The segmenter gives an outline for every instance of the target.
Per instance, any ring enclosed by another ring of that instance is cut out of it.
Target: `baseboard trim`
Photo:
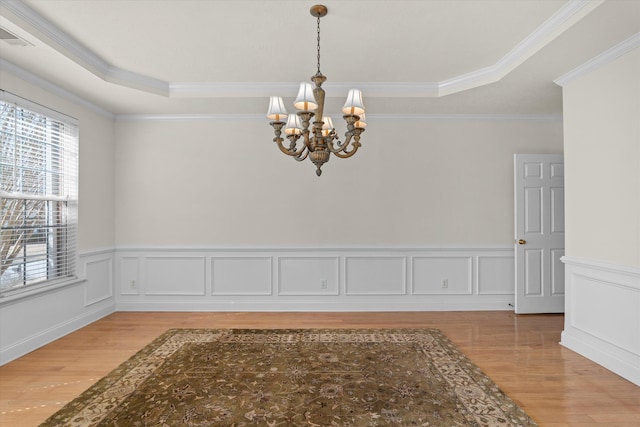
[[[211,302],[201,301],[133,301],[119,302],[115,311],[150,312],[154,311],[171,312],[333,312],[373,312],[424,311],[512,311],[512,298],[507,297],[491,298],[483,298],[481,302],[477,298],[468,298],[463,300],[454,298],[432,298],[413,301],[392,301],[390,297],[386,299],[366,300],[360,297],[358,301],[344,301],[328,300],[320,296],[317,300],[305,299],[299,299],[283,301],[271,301],[249,300],[241,301],[237,299]]]
[[[561,345],[587,358],[635,384],[640,386],[640,356],[616,347],[605,341],[593,336],[572,330],[564,330],[561,335]]]
[[[21,341],[0,350],[0,366],[12,361],[60,338],[111,314],[116,311],[115,302],[84,313],[63,323],[51,327],[31,336],[27,337]]]

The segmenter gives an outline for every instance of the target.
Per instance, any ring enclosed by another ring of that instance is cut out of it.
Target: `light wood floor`
[[[311,313],[145,313],[117,312],[0,368],[0,425],[5,427],[37,425],[166,330],[170,328],[333,328],[438,327],[473,361],[542,426],[640,426],[640,388],[558,344],[563,324],[562,315],[536,315],[518,316],[508,312]]]

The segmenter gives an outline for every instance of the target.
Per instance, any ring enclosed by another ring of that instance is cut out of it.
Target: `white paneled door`
[[[530,313],[564,313],[564,267],[560,259],[564,254],[565,229],[564,224],[564,167],[562,155],[516,154],[514,158],[515,162],[515,276],[516,283],[515,296],[515,312],[519,314]]]

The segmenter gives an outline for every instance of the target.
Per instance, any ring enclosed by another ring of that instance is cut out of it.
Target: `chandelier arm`
[[[364,132],[364,128],[355,128],[350,130],[345,133],[345,140],[342,144],[338,139],[336,148],[333,147],[333,143],[329,142],[328,147],[331,152],[337,155],[341,152],[347,153],[346,150],[352,138],[356,138],[353,144],[355,146],[356,144],[361,145],[359,142],[361,133]]]
[[[352,156],[356,153],[358,149],[361,145],[358,140],[359,140],[359,136],[356,141],[352,144],[352,148],[353,147],[351,151],[347,151],[343,150],[343,152],[334,152],[335,155],[340,158],[348,158]]]
[[[360,136],[364,129],[360,128],[354,128],[345,134],[346,138],[345,143],[338,147],[337,151],[331,151],[338,157],[343,158],[347,158],[353,156],[360,146]],[[347,151],[348,143],[353,136],[353,140],[351,151]]]
[[[359,120],[359,116],[355,115],[346,115],[342,117],[347,123],[347,131],[345,134],[345,140],[343,144],[338,140],[338,146],[334,149],[331,143],[328,144],[331,152],[337,155],[341,152],[347,153],[346,150],[352,138],[355,137],[357,143],[359,144],[360,134],[365,131],[363,128],[359,128],[355,127],[355,122]]]
[[[277,144],[279,149],[285,154],[292,156],[300,156],[307,146],[303,145],[298,151],[287,148],[283,145],[284,139],[278,136],[273,139]],[[294,144],[299,139],[299,135],[291,135],[287,138],[293,139]]]
[[[335,149],[333,142],[330,141],[328,144],[328,147],[331,152],[335,154],[342,152],[346,149],[351,141],[353,134],[352,134],[348,132],[344,134],[346,138],[343,144],[337,137],[335,137],[337,142]]]
[[[277,145],[280,150],[285,154],[290,155],[290,151],[283,146],[284,139],[281,137],[282,133],[282,129],[286,123],[277,121],[275,122],[271,122],[270,125],[274,128],[274,132],[275,136],[273,140]]]
[[[301,161],[305,160],[308,156],[310,152],[307,148],[304,152],[297,156],[292,157],[297,161]]]

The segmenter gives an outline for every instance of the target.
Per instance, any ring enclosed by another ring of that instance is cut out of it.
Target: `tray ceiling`
[[[115,114],[263,114],[270,94],[294,97],[298,83],[309,78],[316,70],[316,21],[309,13],[311,3],[289,0],[90,0],[41,0],[0,1],[0,26],[26,43],[0,41],[1,67],[44,79]],[[640,1],[488,0],[398,0],[394,1],[326,0],[329,14],[321,20],[321,70],[327,77],[328,108],[337,108],[349,87],[362,88],[370,114],[561,114],[561,90],[552,80],[640,31]]]

